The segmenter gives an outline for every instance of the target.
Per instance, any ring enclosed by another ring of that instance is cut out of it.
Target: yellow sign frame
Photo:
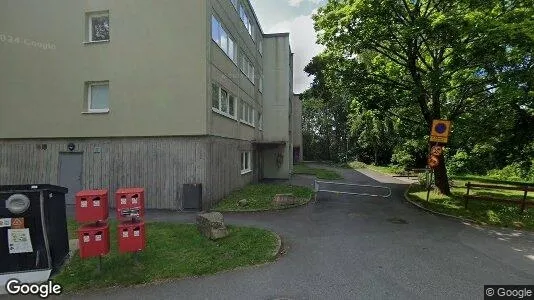
[[[433,120],[432,129],[431,127],[430,141],[432,142],[443,143],[447,143],[450,134],[451,126],[451,122],[448,120]],[[438,132],[438,127],[440,127],[441,126],[445,126],[445,131],[441,132]]]

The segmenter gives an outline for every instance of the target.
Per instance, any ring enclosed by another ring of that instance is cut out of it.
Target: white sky
[[[322,46],[316,44],[316,34],[313,27],[312,14],[326,0],[251,0],[251,1],[264,33],[289,32],[290,36],[291,49],[295,53],[294,60],[294,93],[300,93],[306,90],[312,81],[312,78],[307,76],[303,69],[315,55],[322,51]]]

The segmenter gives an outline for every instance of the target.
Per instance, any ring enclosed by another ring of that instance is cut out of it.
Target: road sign
[[[24,218],[13,218],[11,221],[11,228],[14,229],[23,229],[24,227]]]
[[[434,156],[430,156],[428,159],[428,163],[429,167],[434,169],[435,168],[439,165],[439,161],[438,157]]]
[[[433,142],[443,143],[447,143],[450,132],[450,125],[451,125],[450,121],[446,120],[434,120],[432,126],[430,137],[430,141]]]
[[[440,156],[443,152],[443,147],[441,146],[433,146],[431,149],[431,155],[436,156]]]

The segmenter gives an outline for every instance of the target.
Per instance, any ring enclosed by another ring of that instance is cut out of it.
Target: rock
[[[200,232],[205,236],[210,239],[214,240],[222,238],[228,236],[228,230],[224,224],[223,215],[218,212],[208,213],[198,214],[196,218],[197,227]]]
[[[238,201],[238,206],[243,207],[248,205],[248,203],[247,199],[242,199]]]
[[[291,194],[276,194],[274,198],[272,203],[276,206],[286,206],[293,205],[298,203],[297,199]]]

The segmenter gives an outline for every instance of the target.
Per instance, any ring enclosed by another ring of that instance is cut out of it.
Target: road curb
[[[413,184],[410,184],[408,188],[406,189],[404,193],[404,197],[406,201],[420,209],[433,214],[436,215],[445,217],[475,224],[483,225],[481,223],[474,220],[469,219],[452,215],[447,214],[435,211],[431,209],[425,207],[414,201],[410,199],[409,195],[409,191]]]
[[[276,247],[273,251],[272,253],[272,257],[277,258],[281,255],[282,245],[282,241],[281,236],[277,233],[273,231],[271,231],[274,235],[276,239]]]
[[[310,197],[301,203],[293,205],[279,207],[273,208],[260,209],[242,210],[210,210],[210,212],[230,213],[257,213],[273,211],[274,212],[278,211],[282,211],[300,207],[305,206],[309,204],[313,198],[313,193]]]

